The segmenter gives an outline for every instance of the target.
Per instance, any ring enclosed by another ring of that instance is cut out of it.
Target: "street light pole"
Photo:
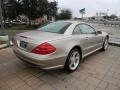
[[[107,17],[109,14],[109,9],[107,9]]]
[[[0,19],[1,29],[1,33],[0,34],[3,35],[4,33],[3,29],[4,31],[4,27],[3,19],[2,10],[2,0],[0,0]]]

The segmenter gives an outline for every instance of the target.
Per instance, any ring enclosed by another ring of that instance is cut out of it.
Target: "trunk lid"
[[[26,32],[18,34],[18,38],[19,37],[27,39],[35,40],[40,41],[49,41],[58,39],[63,38],[65,38],[67,36],[63,34],[51,33],[47,32],[35,31],[28,31],[30,32]]]
[[[70,36],[67,35],[54,33],[45,32],[37,31],[30,31],[28,32],[21,33],[17,35],[16,35],[14,39],[15,39],[15,44],[20,48],[26,51],[30,51],[34,48],[42,43],[51,41],[61,39],[63,39]],[[21,48],[20,44],[21,45],[20,43],[22,42],[23,43],[23,47],[26,46],[25,48]],[[24,44],[28,43],[27,44],[27,45]]]

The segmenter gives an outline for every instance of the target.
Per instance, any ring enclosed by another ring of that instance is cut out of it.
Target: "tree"
[[[4,2],[4,6],[3,10],[4,8],[3,12],[4,10],[3,14],[4,18],[6,18],[15,19],[18,15],[22,13],[22,8],[20,3],[16,0],[9,0],[6,2]]]
[[[58,5],[56,1],[52,1],[54,2],[49,2],[48,5],[47,11],[48,9],[47,15],[49,20],[51,20],[52,17],[56,18],[57,14],[57,8],[58,10],[57,5]]]
[[[91,20],[95,20],[95,17],[93,16],[92,15]]]
[[[108,15],[104,15],[106,16],[103,16],[103,18],[108,20],[110,17]]]
[[[38,17],[38,13],[37,8],[38,5],[37,0],[22,0],[21,3],[23,10],[23,14],[24,14],[31,20],[33,20]]]
[[[72,12],[68,9],[64,10],[61,10],[61,12],[62,13],[58,14],[58,19],[65,20],[73,18],[72,17]]]
[[[21,2],[23,10],[23,14],[27,16],[30,20],[36,20],[34,19],[44,16],[42,15],[47,15],[48,13],[48,1],[46,0],[22,0]]]
[[[109,16],[111,17],[109,18],[113,19],[117,19],[118,17],[114,14],[113,14]]]
[[[55,1],[51,2],[49,2],[48,7],[48,14],[46,15],[51,16],[52,16],[56,17],[57,15],[57,2]]]
[[[47,0],[38,0],[38,5],[37,10],[40,17],[41,17],[45,14],[46,16],[48,12],[48,6],[49,4]]]
[[[3,10],[4,8],[3,12],[3,16],[6,18],[14,19],[18,16],[22,14],[23,14],[28,17],[30,21],[43,16],[44,15],[52,16],[56,16],[57,12],[57,3],[56,1],[50,2],[47,1],[49,0],[4,0],[4,5],[2,6],[4,6]]]

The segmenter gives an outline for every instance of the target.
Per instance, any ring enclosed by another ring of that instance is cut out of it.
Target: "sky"
[[[85,8],[86,8],[86,15],[85,15],[86,17],[95,16],[97,12],[108,12],[109,16],[111,14],[117,14],[115,15],[120,16],[120,0],[56,0],[58,3],[58,7],[62,9],[66,9],[66,8],[71,10],[73,14],[73,17],[81,17],[80,13],[79,12],[80,9]],[[54,0],[47,0],[50,1],[56,1]]]

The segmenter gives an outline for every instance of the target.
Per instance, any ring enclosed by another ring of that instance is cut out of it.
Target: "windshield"
[[[65,31],[71,24],[70,22],[66,22],[58,21],[59,22],[54,22],[40,28],[38,30],[45,32],[58,33],[63,34]]]

